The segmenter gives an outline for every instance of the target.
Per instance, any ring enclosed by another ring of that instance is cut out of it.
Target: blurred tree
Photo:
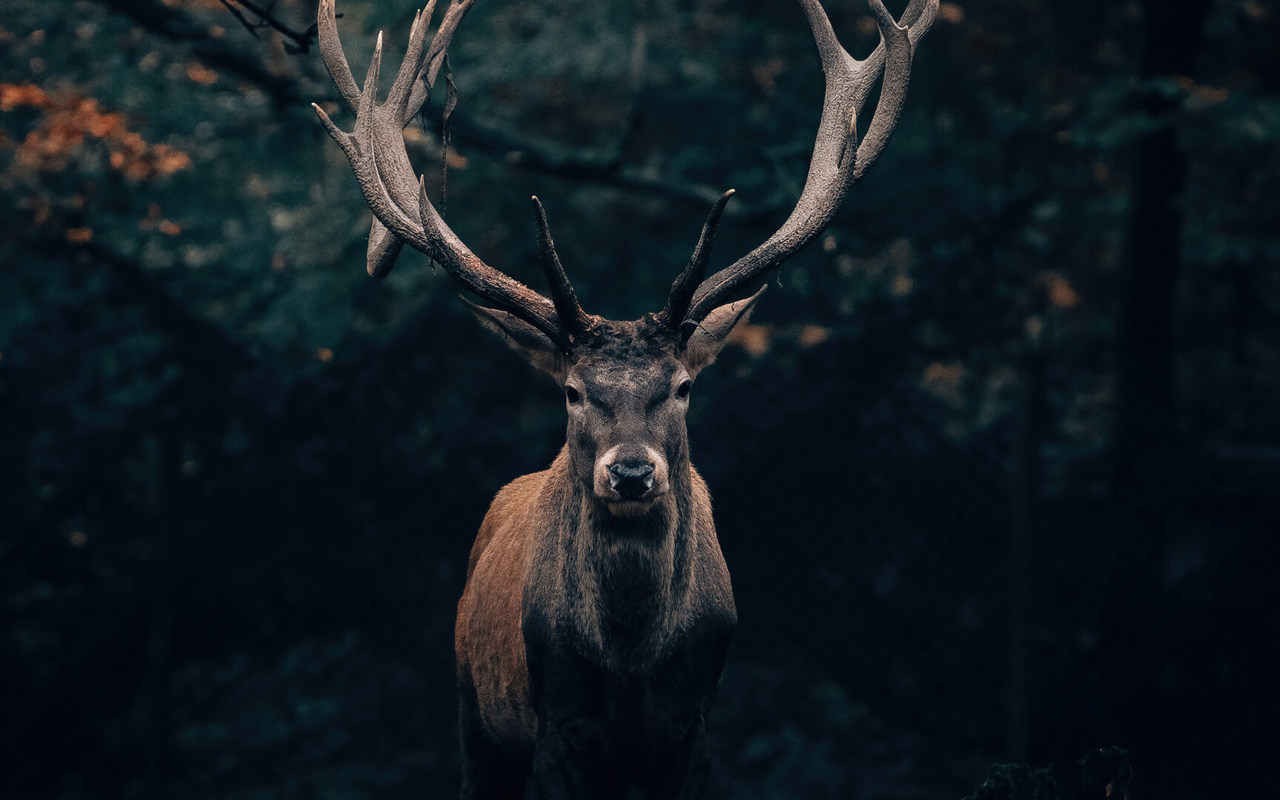
[[[710,482],[744,617],[718,708],[720,797],[957,797],[977,784],[1005,745],[1009,473],[1021,380],[1016,364],[1029,318],[1043,324],[1043,469],[1027,543],[1027,713],[1033,761],[1065,760],[1103,742],[1129,745],[1144,791],[1172,796],[1266,795],[1266,736],[1250,737],[1240,715],[1279,709],[1266,667],[1277,656],[1275,519],[1280,439],[1280,74],[1273,54],[1280,18],[1272,2],[1227,0],[1188,11],[1177,4],[972,0],[942,3],[940,24],[919,54],[902,128],[824,239],[787,265],[737,348],[701,380],[691,416],[693,459]],[[413,254],[382,284],[362,274],[368,215],[344,162],[305,104],[338,99],[307,42],[312,3],[251,4],[216,0],[9,0],[0,27],[0,674],[0,751],[22,754],[0,776],[3,797],[400,796],[454,785],[451,619],[471,534],[490,495],[510,477],[546,465],[561,440],[557,392],[475,328],[447,282]],[[711,196],[737,188],[715,256],[728,262],[781,222],[803,180],[822,84],[801,17],[791,2],[478,3],[450,56],[461,97],[450,149],[439,146],[439,100],[405,135],[433,194],[448,161],[448,221],[486,260],[537,283],[529,194],[547,203],[562,254],[589,311],[625,318],[654,309],[689,252]],[[379,26],[396,52],[414,4],[343,0],[343,39],[361,73]],[[834,25],[853,53],[869,52],[875,31],[863,2],[828,1]],[[1163,537],[1134,525],[1133,507],[1165,516],[1172,478],[1183,495]]]

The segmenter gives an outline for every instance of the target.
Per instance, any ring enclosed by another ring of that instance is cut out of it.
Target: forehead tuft
[[[603,321],[584,338],[575,349],[574,362],[578,369],[593,372],[646,372],[652,370],[668,372],[664,367],[674,366],[678,337],[676,333],[647,319],[635,321]]]

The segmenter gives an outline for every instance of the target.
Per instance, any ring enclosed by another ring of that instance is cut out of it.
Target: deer
[[[317,31],[322,59],[355,121],[352,133],[342,130],[314,103],[320,122],[345,153],[373,216],[366,267],[375,278],[387,275],[405,243],[427,255],[465,290],[489,305],[467,301],[476,319],[561,387],[567,415],[566,443],[546,470],[517,478],[497,492],[474,541],[456,617],[455,650],[463,770],[461,798],[491,800],[529,796],[549,800],[625,798],[632,785],[654,797],[694,800],[705,795],[710,763],[706,725],[738,619],[729,574],[718,542],[707,485],[692,465],[686,419],[693,383],[750,315],[766,288],[751,289],[826,229],[849,190],[866,175],[886,147],[903,108],[915,47],[935,19],[939,0],[912,0],[897,21],[879,0],[867,0],[881,40],[868,58],[857,61],[841,46],[819,0],[800,0],[825,73],[824,102],[806,183],[792,213],[774,234],[730,265],[706,277],[717,226],[733,191],[720,195],[707,217],[691,257],[679,273],[661,310],[631,321],[609,320],[584,312],[557,254],[542,204],[532,197],[539,260],[549,287],[549,298],[483,262],[458,238],[437,212],[407,155],[402,131],[428,101],[453,36],[475,0],[454,0],[428,44],[427,35],[436,0],[414,16],[403,62],[383,104],[377,102],[382,46],[381,32],[362,87],[357,85],[337,33],[335,0],[320,0]],[[874,115],[860,134],[859,115],[877,81],[881,87]]]

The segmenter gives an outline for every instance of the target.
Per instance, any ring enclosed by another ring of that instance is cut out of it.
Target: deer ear
[[[567,358],[558,345],[535,327],[505,311],[481,306],[463,298],[481,324],[486,328],[502,337],[509,347],[519,353],[532,365],[562,382],[567,375],[569,364]]]
[[[710,312],[691,334],[679,358],[691,375],[695,375],[702,369],[713,362],[735,328],[747,321],[754,306],[767,288],[767,284],[750,297],[720,306]]]

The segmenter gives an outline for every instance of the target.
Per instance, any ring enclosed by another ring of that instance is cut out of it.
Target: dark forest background
[[[783,268],[748,329],[697,385],[690,421],[694,460],[709,483],[742,617],[713,718],[715,798],[961,798],[999,761],[1067,762],[1100,745],[1131,751],[1138,798],[1277,797],[1280,636],[1280,7],[1260,0],[964,0],[948,3],[920,48],[901,126],[887,152],[820,241]],[[472,536],[492,495],[505,481],[547,465],[563,441],[560,392],[473,323],[450,280],[410,252],[384,283],[364,275],[368,217],[352,175],[307,104],[338,105],[311,38],[312,2],[278,0],[264,28],[248,3],[213,0],[4,0],[0,39],[0,798],[445,798],[457,791],[451,623]],[[449,150],[441,151],[441,96],[407,133],[411,153],[452,226],[485,260],[538,287],[529,194],[546,203],[562,257],[588,310],[621,319],[658,309],[718,192],[736,187],[713,269],[765,239],[798,196],[821,105],[822,78],[803,16],[791,0],[482,0],[450,51],[459,97]],[[342,0],[340,31],[359,76],[382,28],[395,67],[415,8],[409,0]],[[856,56],[877,40],[865,3],[827,0],[836,31]]]

